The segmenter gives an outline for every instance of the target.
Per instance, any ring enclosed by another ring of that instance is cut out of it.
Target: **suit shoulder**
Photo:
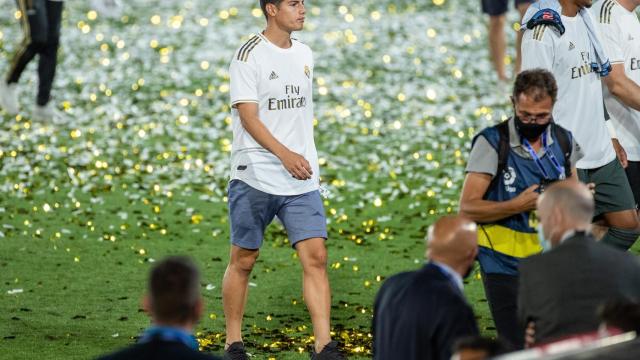
[[[140,345],[136,344],[126,348],[113,352],[109,354],[98,357],[96,360],[117,360],[132,359],[141,357],[141,350]]]
[[[258,35],[253,35],[239,47],[234,54],[233,60],[244,62],[248,62],[255,52],[263,42],[263,39]]]

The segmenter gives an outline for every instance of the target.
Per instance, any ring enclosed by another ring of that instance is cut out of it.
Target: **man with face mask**
[[[411,360],[450,359],[453,344],[458,338],[479,335],[473,311],[464,298],[463,289],[463,277],[470,275],[477,252],[477,228],[475,223],[465,218],[454,216],[448,216],[438,220],[428,231],[426,257],[429,261],[419,270],[398,274],[385,281],[378,293],[375,301],[372,331],[373,335],[373,359],[378,360]]]
[[[579,155],[571,134],[553,122],[552,113],[557,94],[557,87],[553,75],[545,70],[537,69],[521,72],[515,82],[512,99],[514,107],[514,116],[501,124],[484,129],[474,139],[466,170],[467,174],[463,186],[460,203],[460,213],[480,224],[478,234],[479,252],[478,256],[486,295],[499,337],[516,348],[522,347],[523,342],[517,319],[518,264],[521,259],[538,253],[544,249],[537,236],[535,211],[537,198],[546,185],[556,180],[570,177],[573,173],[571,166]]]
[[[590,232],[592,218],[595,206],[593,196],[585,184],[574,181],[563,181],[551,185],[538,199],[538,208],[541,237],[550,244],[552,250],[523,260],[520,265],[520,279],[518,313],[522,326],[527,324],[536,331],[532,338],[534,344],[545,343],[568,336],[597,330],[599,326],[598,307],[610,299],[635,302],[640,301],[640,263],[635,256],[596,241]]]

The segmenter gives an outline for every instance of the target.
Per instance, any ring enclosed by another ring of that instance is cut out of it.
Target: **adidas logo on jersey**
[[[279,79],[277,78],[279,78],[277,74],[276,75],[275,71],[272,71],[270,75],[269,80]]]
[[[571,50],[575,49],[575,46],[573,42],[570,42],[569,46],[569,50]]]
[[[634,39],[634,38],[630,33],[628,36],[628,41],[633,41]]]

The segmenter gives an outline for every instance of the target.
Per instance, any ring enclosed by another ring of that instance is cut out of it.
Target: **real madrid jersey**
[[[591,169],[603,166],[614,160],[616,156],[605,122],[601,83],[599,74],[591,69],[590,44],[586,26],[580,15],[573,17],[562,16],[562,21],[567,31],[562,36],[553,28],[546,25],[540,25],[524,32],[522,46],[522,69],[545,68],[554,74],[558,87],[558,97],[553,110],[554,121],[572,132],[584,156],[577,162],[576,167],[582,169]]]
[[[239,179],[256,189],[273,195],[296,195],[316,190],[319,186],[319,167],[314,139],[312,87],[313,77],[313,55],[309,47],[293,38],[291,48],[284,49],[272,44],[262,33],[252,37],[236,51],[230,65],[230,97],[232,108],[233,141],[231,155],[231,180]],[[290,150],[303,156],[311,165],[313,172],[312,178],[308,180],[296,180],[285,168],[277,157],[257,143],[242,125],[236,105],[248,102],[259,104],[259,119],[277,140]]]
[[[625,75],[636,83],[640,85],[640,22],[636,14],[627,10],[614,0],[603,0],[594,5],[592,9],[592,15],[596,18],[602,38],[602,44],[612,64],[623,64]],[[630,161],[640,161],[640,112],[627,106],[611,94],[604,83],[603,88],[606,106],[617,133],[618,139],[625,150]]]

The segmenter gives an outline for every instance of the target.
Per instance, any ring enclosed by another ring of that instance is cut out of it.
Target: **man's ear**
[[[147,314],[147,315],[151,316],[152,310],[151,298],[150,297],[148,294],[145,294],[141,301],[141,304],[143,309]]]
[[[202,315],[204,312],[204,301],[202,297],[199,297],[198,301],[196,302],[195,309],[195,314],[198,320],[202,317]]]
[[[269,16],[274,17],[277,15],[278,10],[278,6],[275,4],[271,3],[267,3],[266,6],[266,11]]]

